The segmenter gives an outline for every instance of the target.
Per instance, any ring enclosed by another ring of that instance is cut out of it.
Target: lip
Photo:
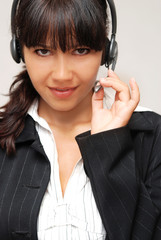
[[[63,88],[56,87],[52,88],[49,88],[54,96],[61,99],[67,98],[71,96],[73,94],[77,87],[65,87]]]

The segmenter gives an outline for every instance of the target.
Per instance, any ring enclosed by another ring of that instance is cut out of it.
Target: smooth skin
[[[59,49],[55,51],[47,47],[39,46],[35,48],[28,48],[24,46],[23,50],[26,67],[33,85],[40,96],[38,114],[47,121],[53,133],[57,147],[60,181],[62,192],[62,196],[64,196],[68,181],[76,164],[81,157],[81,155],[77,144],[75,140],[75,136],[90,129],[92,134],[95,134],[99,132],[121,127],[125,126],[128,122],[139,101],[139,89],[133,78],[130,81],[131,92],[128,85],[121,81],[117,75],[113,72],[109,70],[109,77],[100,79],[100,84],[104,87],[112,87],[116,92],[115,101],[110,109],[103,109],[103,100],[104,92],[102,88],[98,93],[93,93],[93,88],[101,62],[102,56],[102,51],[95,51],[85,47],[79,47],[70,50],[64,53]]]

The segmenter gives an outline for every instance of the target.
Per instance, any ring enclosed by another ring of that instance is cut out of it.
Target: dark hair
[[[16,35],[22,45],[26,45],[28,47],[38,46],[42,44],[46,45],[45,44],[47,39],[49,39],[51,47],[55,49],[58,47],[64,52],[72,48],[77,44],[80,46],[86,46],[97,51],[98,50],[102,50],[104,46],[107,33],[107,26],[106,1],[96,0],[37,0],[21,0],[19,6],[16,17],[12,24],[12,30]]]
[[[104,49],[108,32],[107,5],[105,0],[20,0],[16,14],[11,24],[12,32],[16,37],[22,47],[25,45],[29,47],[44,45],[50,40],[50,46],[54,49],[60,48],[64,52],[76,46],[86,46],[97,51],[103,50]],[[39,96],[33,86],[26,70],[25,70],[17,76],[10,89],[9,94],[10,97],[9,102],[5,106],[1,107],[0,118],[0,143],[2,147],[7,149],[7,153],[10,154],[15,152],[15,140],[23,130],[26,115],[29,108],[35,99],[39,97]]]

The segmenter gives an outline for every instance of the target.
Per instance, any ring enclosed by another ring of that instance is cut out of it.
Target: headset
[[[103,60],[102,61],[101,65],[105,65],[108,69],[109,68],[111,64],[111,69],[114,70],[116,65],[118,54],[118,45],[115,39],[116,39],[117,23],[117,18],[115,5],[113,0],[107,0],[107,2],[109,6],[111,14],[112,26],[111,37],[110,41],[107,37],[106,44],[105,55]],[[16,63],[20,63],[23,58],[21,52],[21,46],[15,34],[12,34],[12,39],[10,43],[10,48],[11,54],[13,58]],[[12,5],[11,16],[11,24],[13,23],[17,10],[20,0],[14,0]]]

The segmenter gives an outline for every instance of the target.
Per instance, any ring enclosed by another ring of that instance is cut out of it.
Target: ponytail
[[[38,98],[38,94],[32,85],[28,74],[26,70],[25,70],[19,74],[16,78],[16,79],[11,86],[9,92],[9,98],[10,96],[9,102],[0,108],[0,144],[3,149],[6,148],[7,155],[14,154],[16,150],[15,147],[15,139],[19,136],[23,129],[26,115],[29,108],[33,102],[35,98]]]

